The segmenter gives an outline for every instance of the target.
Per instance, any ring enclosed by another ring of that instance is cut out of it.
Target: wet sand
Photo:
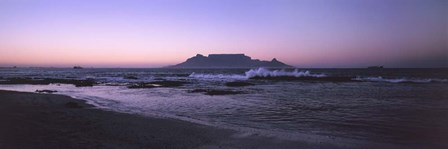
[[[252,148],[271,149],[286,148],[339,148],[342,147],[327,143],[296,141],[287,140],[253,134],[245,134],[237,131],[196,124],[179,120],[145,117],[137,115],[108,111],[97,109],[81,100],[71,98],[67,96],[59,95],[16,92],[10,91],[0,91],[0,148],[4,149],[17,148],[43,148],[47,149],[58,148],[105,148],[109,149],[118,148],[155,148],[159,149],[166,148],[172,149],[203,148],[239,148],[243,149]]]

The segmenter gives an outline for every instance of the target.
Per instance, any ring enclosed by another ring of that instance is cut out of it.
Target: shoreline
[[[62,143],[63,148],[69,148],[81,142],[89,142],[96,145],[92,147],[81,145],[74,148],[195,148],[263,148],[267,149],[274,148],[377,148],[444,148],[446,144],[422,144],[418,142],[396,143],[361,140],[347,138],[272,131],[240,127],[229,127],[198,122],[175,117],[151,115],[117,110],[97,106],[89,100],[81,97],[64,94],[44,94],[26,90],[10,90],[6,88],[0,90],[0,117],[4,117],[0,122],[5,121],[10,123],[0,123],[0,148],[61,148],[60,144],[46,140],[59,140],[54,136],[62,136],[61,142],[71,142],[69,147]],[[37,123],[41,126],[57,128],[52,130],[48,130],[44,128],[20,130],[19,125],[24,128],[33,127],[32,123]],[[26,139],[30,140],[42,137],[47,138],[39,140],[43,143],[30,141],[21,142],[16,140]],[[77,103],[74,108],[66,105],[71,102]],[[14,128],[19,132],[13,132],[7,128]],[[77,139],[67,138],[75,135]],[[114,138],[111,143],[107,138]],[[20,115],[19,119],[13,115]],[[77,109],[77,105],[83,107]],[[10,115],[12,113],[19,113]],[[66,126],[59,125],[66,124]]]
[[[197,124],[180,120],[167,118],[154,118],[133,114],[121,113],[99,109],[91,105],[80,99],[75,99],[65,95],[43,94],[0,90],[0,116],[4,122],[0,124],[0,148],[124,148],[235,148],[342,148],[329,143],[297,141],[286,140],[273,137],[263,136],[257,134],[243,133],[232,130]]]

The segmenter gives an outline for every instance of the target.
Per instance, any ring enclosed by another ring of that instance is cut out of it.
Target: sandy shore
[[[243,149],[252,148],[337,148],[338,147],[327,143],[311,143],[303,141],[288,141],[270,137],[256,135],[252,134],[248,135],[243,135],[236,131],[217,128],[171,119],[150,118],[137,115],[127,114],[101,110],[97,109],[81,100],[71,98],[67,96],[59,95],[29,93],[6,91],[0,91],[0,148],[4,149],[15,148],[105,148],[179,148],[183,149],[190,148],[241,148]]]

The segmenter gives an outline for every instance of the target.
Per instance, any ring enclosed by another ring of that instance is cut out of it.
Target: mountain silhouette
[[[250,57],[243,54],[209,54],[208,57],[200,54],[197,54],[197,55],[188,59],[184,62],[176,65],[170,66],[168,67],[171,68],[250,68],[257,67],[280,68],[291,68],[292,66],[286,64],[279,61],[275,58],[270,61],[262,61],[257,59],[253,59]]]

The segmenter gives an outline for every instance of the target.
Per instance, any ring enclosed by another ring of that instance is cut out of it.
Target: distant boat
[[[73,69],[84,69],[80,66],[74,66]]]
[[[367,67],[367,69],[383,69],[385,67],[381,66],[371,66]]]

